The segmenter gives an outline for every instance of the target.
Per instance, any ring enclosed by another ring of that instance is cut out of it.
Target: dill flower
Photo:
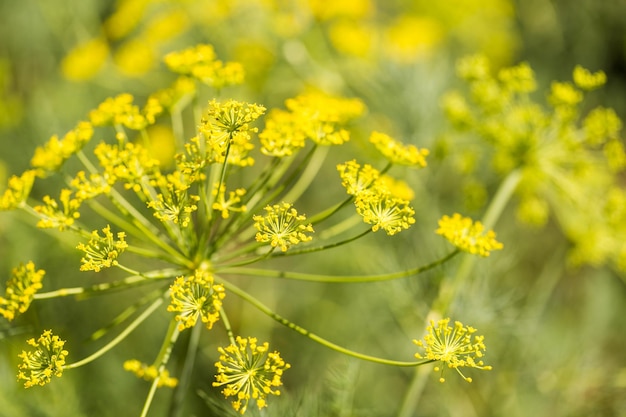
[[[283,202],[283,203],[265,207],[266,216],[257,215],[253,216],[254,226],[258,231],[255,238],[259,242],[269,242],[273,248],[279,247],[284,252],[290,247],[301,242],[306,242],[312,240],[312,237],[305,235],[314,231],[311,224],[305,224],[306,218],[304,215],[298,215],[297,210],[293,208],[291,204]]]
[[[40,177],[56,171],[63,165],[66,160],[83,148],[86,143],[92,138],[94,132],[92,123],[82,121],[77,124],[75,128],[66,133],[61,140],[57,135],[52,136],[49,141],[42,146],[37,147],[33,156],[30,162],[32,167],[36,169]]]
[[[472,378],[465,376],[459,368],[465,367],[491,371],[492,367],[484,364],[482,358],[486,349],[484,342],[484,336],[472,336],[477,330],[470,326],[464,326],[460,321],[455,321],[454,328],[449,326],[450,319],[446,318],[438,321],[436,327],[434,321],[431,320],[430,324],[427,328],[427,333],[422,340],[414,340],[413,342],[418,346],[424,349],[424,354],[416,353],[415,357],[419,359],[424,359],[441,362],[441,364],[456,370],[466,382],[472,382]],[[443,369],[438,366],[433,369],[443,375]],[[445,382],[444,378],[440,377],[439,382]]]
[[[7,188],[0,197],[0,211],[5,210],[12,210],[21,206],[28,197],[32,188],[36,175],[36,170],[27,170],[20,175],[19,177],[14,175],[9,179]]]
[[[92,270],[98,272],[103,268],[107,268],[118,264],[117,258],[128,246],[125,240],[126,233],[122,232],[118,232],[116,236],[116,240],[108,225],[102,229],[104,236],[100,236],[99,232],[95,230],[91,233],[91,238],[87,244],[79,243],[77,249],[85,252],[85,256],[81,260],[81,264],[80,271],[88,271]]]
[[[191,214],[198,209],[197,203],[200,199],[200,196],[189,194],[188,190],[189,186],[175,180],[176,176],[172,175],[167,175],[168,181],[166,188],[166,192],[157,194],[156,198],[148,202],[146,205],[154,210],[154,216],[162,222],[171,222],[185,228],[191,223]]]
[[[246,154],[254,147],[249,143],[251,138],[250,133],[256,133],[258,129],[249,125],[263,115],[266,109],[262,106],[231,100],[222,103],[211,99],[207,111],[201,121],[200,129],[206,141],[207,148],[211,154],[210,162],[223,162],[228,150],[228,162],[241,166],[251,165],[251,161],[246,160]]]
[[[149,124],[147,119],[141,112],[138,106],[133,104],[134,98],[131,94],[123,93],[111,98],[108,98],[95,109],[90,112],[89,117],[91,122],[94,126],[117,125],[122,125],[133,130],[139,130],[143,129]]]
[[[573,75],[573,79],[575,84],[580,88],[589,91],[598,88],[602,86],[606,83],[606,74],[602,71],[600,71],[593,73],[579,65],[574,67]]]
[[[110,145],[105,143],[101,143],[95,148],[94,153],[103,169],[103,175],[111,185],[119,181],[123,181],[125,189],[132,189],[136,192],[140,191],[148,184],[154,185],[157,179],[161,177],[159,160],[151,157],[146,149],[141,145],[128,142],[123,145]]]
[[[408,229],[415,221],[414,217],[415,212],[409,205],[408,201],[393,196],[389,194],[373,191],[371,192],[363,192],[357,195],[355,202],[357,213],[362,216],[364,222],[372,225],[372,231],[375,232],[382,228],[388,235],[393,235],[405,229]]]
[[[342,184],[348,194],[355,196],[369,189],[380,177],[380,172],[368,164],[361,166],[354,159],[343,164],[338,164],[337,169],[342,180]]]
[[[45,274],[44,269],[36,270],[32,260],[25,265],[21,264],[12,270],[10,279],[6,281],[5,297],[0,297],[0,314],[10,321],[14,319],[17,314],[24,313],[30,305],[36,292],[42,288],[42,281]]]
[[[215,197],[215,201],[212,205],[212,209],[220,212],[223,219],[230,218],[230,212],[244,212],[247,210],[245,205],[240,205],[242,198],[245,194],[246,190],[242,188],[237,189],[234,191],[230,191],[228,199],[226,199],[226,188],[225,184],[221,184],[219,193],[217,189],[219,183],[216,183],[212,192]]]
[[[80,200],[73,198],[71,190],[62,188],[58,202],[54,199],[47,195],[42,198],[44,205],[39,205],[34,207],[34,211],[38,213],[41,217],[36,226],[40,228],[57,228],[62,232],[73,225],[76,219],[80,217],[78,210],[81,204]]]
[[[165,56],[164,61],[168,68],[174,72],[184,75],[190,75],[207,85],[218,89],[230,85],[242,84],[244,77],[244,70],[241,64],[236,62],[225,62],[218,60],[212,45],[202,44],[179,51],[171,52]]]
[[[484,227],[480,221],[473,222],[471,218],[463,217],[456,212],[452,217],[445,215],[439,220],[439,227],[436,231],[436,233],[443,236],[455,246],[462,250],[473,254],[477,254],[484,257],[489,256],[490,251],[503,249],[503,245],[495,239],[495,232],[490,230],[483,234]]]
[[[281,378],[285,369],[289,369],[290,365],[283,360],[278,352],[268,352],[269,344],[266,342],[258,346],[256,338],[249,337],[245,339],[237,336],[236,343],[225,348],[219,347],[219,361],[215,363],[217,369],[216,382],[213,382],[213,386],[225,386],[222,391],[225,397],[236,397],[232,404],[233,408],[242,414],[246,412],[250,400],[254,399],[259,409],[267,407],[267,395],[280,395],[280,391],[274,387],[282,386]]]
[[[219,311],[222,305],[222,301],[225,296],[224,287],[220,284],[214,284],[213,276],[209,272],[197,269],[192,276],[184,277],[177,277],[174,282],[170,287],[170,292],[171,302],[167,309],[170,312],[176,312],[175,320],[180,322],[178,327],[180,331],[194,326],[199,318],[205,323],[207,328],[211,329],[214,323],[219,320]]]
[[[259,135],[261,146],[260,150],[264,155],[279,157],[290,156],[305,146],[305,134],[301,129],[297,118],[293,113],[278,109],[274,109],[269,113],[265,119],[265,128]]]
[[[132,359],[124,362],[123,366],[124,370],[131,372],[139,378],[141,378],[147,381],[153,381],[158,378],[157,386],[160,387],[166,386],[172,388],[176,387],[178,384],[178,379],[170,376],[169,371],[164,368],[160,373],[156,366],[145,364],[136,359]]]
[[[369,141],[391,162],[395,164],[412,166],[425,167],[426,163],[425,157],[430,153],[427,149],[419,149],[413,145],[405,145],[397,141],[384,133],[376,132],[372,132]]]
[[[62,373],[68,351],[63,349],[66,341],[60,340],[59,336],[53,335],[51,330],[46,330],[36,341],[33,337],[26,342],[36,349],[28,352],[24,351],[18,356],[24,361],[19,365],[18,380],[24,380],[24,387],[29,388],[38,385],[42,386],[50,382],[52,376],[60,377]]]

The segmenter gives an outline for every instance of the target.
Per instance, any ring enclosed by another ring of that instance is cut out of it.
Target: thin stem
[[[176,320],[172,319],[170,322],[169,328],[156,361],[159,365],[157,371],[157,375],[152,383],[140,416],[145,417],[149,410],[152,401],[160,380],[160,376],[164,370],[166,365],[169,360],[173,347],[180,333]]]
[[[232,345],[236,345],[236,342],[233,331],[228,318],[222,306],[220,309],[220,316],[222,320],[225,330],[230,341]]]
[[[458,254],[460,250],[456,250],[431,263],[411,269],[388,274],[370,275],[346,275],[342,276],[301,273],[296,272],[251,268],[241,268],[237,267],[220,269],[218,272],[222,274],[228,274],[277,278],[315,282],[342,283],[358,283],[383,281],[397,279],[419,274],[427,271],[443,264]]]
[[[161,297],[156,300],[141,314],[132,322],[117,336],[104,346],[90,356],[71,364],[63,366],[63,369],[71,369],[80,367],[93,361],[103,355],[122,341],[144,321],[163,303],[164,299]]]
[[[181,414],[184,398],[188,388],[194,367],[199,345],[201,333],[204,328],[202,324],[198,323],[192,328],[189,343],[185,357],[184,365],[179,378],[179,382],[175,390],[170,408],[169,417],[175,417]]]
[[[233,284],[228,282],[222,282],[226,289],[240,297],[279,323],[316,342],[326,347],[343,354],[363,360],[380,364],[403,367],[413,367],[423,365],[432,362],[432,360],[407,362],[405,361],[399,361],[382,358],[360,353],[343,347],[327,340],[309,331],[277,314],[259,300]]]
[[[344,240],[321,246],[317,247],[305,248],[298,250],[276,253],[271,257],[277,257],[299,255],[304,254],[321,251],[338,247],[347,244],[360,238],[366,235],[373,230],[369,228],[355,236]]]

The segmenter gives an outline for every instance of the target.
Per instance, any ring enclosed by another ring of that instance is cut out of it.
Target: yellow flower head
[[[395,164],[419,167],[426,167],[426,162],[425,158],[430,152],[426,149],[419,149],[413,145],[405,145],[397,141],[384,133],[376,132],[372,132],[369,141],[373,143],[380,152],[391,162]]]
[[[257,345],[257,339],[249,337],[245,339],[237,336],[236,340],[237,344],[222,348],[217,348],[220,354],[219,361],[215,365],[217,369],[216,381],[212,386],[225,386],[222,392],[225,397],[236,397],[232,403],[233,408],[243,414],[247,411],[248,404],[251,399],[255,400],[259,409],[266,407],[267,403],[266,399],[268,395],[280,395],[280,391],[274,387],[282,386],[281,378],[285,370],[290,368],[289,364],[285,363],[278,352],[268,352],[268,342]]]
[[[341,127],[351,120],[361,115],[366,110],[364,105],[359,99],[349,99],[331,96],[320,92],[311,92],[300,95],[295,98],[286,100],[286,107],[294,114],[305,136],[320,145],[339,145],[349,140],[349,132]]]
[[[415,357],[419,359],[426,359],[432,361],[438,361],[450,368],[454,369],[460,374],[462,378],[468,382],[472,382],[471,378],[467,377],[461,372],[459,368],[464,367],[475,368],[483,370],[492,370],[491,366],[485,365],[481,359],[486,348],[484,342],[484,336],[472,336],[477,330],[469,326],[465,327],[461,322],[456,321],[453,328],[449,326],[450,319],[446,318],[438,321],[436,327],[433,320],[427,328],[427,333],[422,340],[414,340],[413,342],[418,346],[424,349],[424,354],[416,353]],[[437,366],[434,371],[443,373],[443,369]],[[445,382],[444,378],[440,376],[440,382]]]
[[[261,143],[261,152],[266,155],[278,157],[289,156],[305,146],[305,135],[301,128],[298,119],[293,113],[278,109],[270,111],[265,120],[266,124],[264,130],[258,135]]]
[[[160,168],[160,164],[158,160],[150,156],[148,151],[141,145],[127,142],[126,144],[112,145],[101,143],[94,149],[94,153],[103,169],[103,174],[109,184],[113,184],[118,181],[123,181],[125,189],[131,189],[137,192],[141,191],[147,182],[154,186],[155,181],[161,177]]]
[[[85,254],[81,260],[81,264],[80,271],[93,271],[98,272],[103,268],[107,268],[118,264],[117,258],[128,246],[125,240],[126,233],[122,232],[117,232],[117,241],[110,229],[108,224],[102,231],[105,236],[100,236],[98,231],[94,230],[91,235],[91,238],[87,244],[79,243],[77,249],[83,251]]]
[[[380,172],[368,164],[361,166],[354,159],[343,164],[336,165],[342,181],[342,185],[348,194],[355,196],[369,189],[377,182],[380,177]]]
[[[185,174],[177,175],[174,173],[166,176],[167,183],[164,188],[164,192],[157,195],[155,199],[148,202],[147,206],[153,209],[155,217],[164,223],[171,222],[178,225],[183,228],[188,227],[192,220],[191,214],[198,209],[197,203],[200,199],[198,195],[189,194],[188,190],[187,177]]]
[[[86,143],[92,138],[94,131],[92,124],[88,122],[81,121],[60,140],[57,135],[52,136],[48,142],[42,146],[36,148],[35,152],[31,160],[31,166],[37,170],[40,176],[57,171],[64,163],[69,158],[83,148]]]
[[[50,382],[52,376],[60,377],[62,373],[68,351],[63,349],[65,342],[55,335],[53,335],[51,330],[46,330],[38,339],[37,341],[33,338],[26,342],[36,349],[29,352],[23,351],[19,356],[24,362],[19,365],[18,380],[24,380],[24,387],[27,388],[38,385],[42,386]]]
[[[607,79],[606,74],[602,71],[600,71],[593,73],[579,65],[574,68],[573,74],[573,78],[575,85],[584,90],[592,90],[600,87],[605,84]]]
[[[211,329],[214,323],[219,320],[219,313],[225,294],[222,284],[214,284],[213,276],[209,272],[197,269],[192,276],[186,277],[178,277],[170,287],[171,302],[167,309],[168,311],[179,313],[175,316],[175,320],[180,322],[178,326],[180,331],[194,326],[199,318],[205,323],[207,328]]]
[[[27,170],[19,176],[13,176],[9,179],[7,188],[0,197],[0,210],[12,210],[17,208],[23,204],[28,197],[32,188],[36,174],[36,170]]]
[[[234,191],[230,191],[228,195],[228,199],[226,199],[226,185],[222,183],[218,192],[218,183],[215,183],[212,193],[215,197],[215,200],[212,206],[213,211],[214,210],[220,211],[222,218],[226,219],[226,218],[230,217],[230,212],[244,212],[247,210],[245,205],[240,204],[243,196],[246,192],[246,190],[242,188],[237,189]]]
[[[95,109],[91,111],[89,115],[91,123],[95,126],[118,125],[122,125],[133,130],[139,130],[143,129],[149,124],[147,119],[141,112],[138,106],[133,104],[134,97],[131,94],[125,93],[112,98],[108,98]]]
[[[36,292],[42,288],[42,280],[45,274],[44,270],[36,270],[33,262],[28,262],[26,265],[22,264],[12,270],[11,277],[6,284],[5,297],[0,297],[0,314],[10,321],[14,319],[16,314],[23,313],[27,310],[31,303]]]
[[[164,60],[169,69],[179,74],[191,76],[212,87],[219,89],[225,86],[240,84],[244,81],[244,70],[242,64],[235,62],[223,62],[217,59],[214,49],[211,45],[202,44],[179,51],[173,52],[165,56]]]
[[[415,212],[409,205],[408,201],[393,196],[387,193],[383,193],[375,191],[363,192],[357,195],[355,202],[357,212],[363,217],[364,222],[372,225],[372,231],[375,232],[382,228],[388,235],[393,235],[405,229],[408,229],[415,221],[414,217]]]
[[[222,103],[212,99],[204,116],[201,121],[200,129],[206,140],[206,145],[210,162],[223,162],[227,155],[229,163],[243,166],[251,165],[252,161],[245,156],[253,147],[250,141],[250,134],[258,132],[258,128],[249,126],[267,110],[263,106],[230,100]]]
[[[436,233],[443,236],[455,246],[460,249],[467,252],[485,257],[489,255],[491,250],[499,250],[503,248],[503,244],[495,240],[495,232],[490,230],[483,234],[484,227],[480,221],[474,222],[469,218],[463,217],[456,212],[452,217],[445,215],[439,220],[439,227],[436,231]]]
[[[145,364],[135,359],[124,361],[123,366],[124,370],[134,373],[139,378],[141,378],[147,381],[153,381],[158,377],[157,387],[161,387],[164,386],[172,388],[176,387],[179,383],[177,378],[170,377],[168,369],[163,369],[160,373],[156,366]]]
[[[284,252],[290,247],[301,242],[306,242],[312,240],[312,237],[306,235],[305,232],[312,233],[313,229],[311,224],[305,224],[306,218],[304,215],[298,215],[297,211],[293,208],[291,204],[284,202],[280,204],[265,207],[266,216],[257,215],[253,216],[254,226],[258,231],[256,235],[256,240],[260,242],[269,242],[273,248],[278,247]]]
[[[62,232],[73,225],[76,219],[80,217],[79,209],[81,204],[81,201],[73,197],[71,189],[62,189],[59,198],[59,202],[47,195],[42,198],[44,205],[39,205],[34,207],[34,211],[38,213],[40,219],[36,225],[39,228],[57,228]]]

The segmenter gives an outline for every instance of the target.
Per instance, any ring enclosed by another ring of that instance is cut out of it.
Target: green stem
[[[199,345],[201,333],[205,327],[204,327],[202,323],[197,323],[192,329],[183,368],[180,375],[178,384],[176,387],[170,407],[169,417],[176,417],[180,415],[182,411],[182,407],[194,367]]]
[[[342,283],[358,283],[383,281],[397,279],[419,274],[443,264],[458,254],[460,250],[455,250],[447,255],[431,263],[411,269],[388,274],[370,275],[364,275],[360,276],[354,275],[343,275],[345,276],[329,275],[313,274],[252,268],[241,268],[237,267],[220,269],[218,272],[222,274],[229,274],[287,279],[315,282]]]
[[[132,322],[117,336],[104,346],[90,356],[71,364],[63,366],[64,370],[77,368],[93,361],[103,355],[122,341],[144,321],[163,303],[164,299],[162,298],[158,298],[141,314]]]
[[[228,282],[223,282],[224,287],[229,291],[237,295],[279,323],[316,342],[326,347],[343,354],[363,360],[380,364],[403,367],[413,367],[422,365],[433,362],[431,360],[421,361],[415,361],[409,362],[386,359],[364,354],[348,349],[329,341],[309,331],[277,314],[259,300],[233,284]]]
[[[231,344],[236,346],[236,341],[231,327],[230,322],[223,308],[220,308],[220,316],[223,322],[224,327]]]
[[[366,235],[373,230],[369,228],[357,235],[347,239],[329,244],[317,247],[306,248],[292,251],[276,253],[271,257],[278,257],[298,255],[304,254],[321,251],[338,247],[347,244],[360,238]]]
[[[166,364],[169,360],[173,347],[180,333],[178,328],[178,324],[174,318],[170,322],[169,328],[158,356],[155,362],[159,364],[156,377],[152,383],[141,413],[140,417],[146,417],[160,380],[160,376],[165,369]]]

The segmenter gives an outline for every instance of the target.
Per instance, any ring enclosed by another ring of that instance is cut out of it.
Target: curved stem
[[[286,271],[281,271],[256,268],[241,268],[235,267],[222,269],[216,272],[223,274],[229,274],[278,278],[317,282],[340,283],[359,283],[392,280],[419,274],[443,264],[458,254],[460,250],[455,250],[447,255],[431,263],[411,269],[403,271],[387,274],[354,276],[350,275],[340,276],[302,273]]]
[[[91,355],[83,359],[68,365],[63,366],[64,370],[77,368],[93,361],[103,355],[122,341],[144,321],[163,303],[164,299],[162,298],[158,298],[141,314],[127,327],[117,336],[104,346]]]
[[[432,360],[407,362],[405,361],[399,361],[382,358],[360,353],[346,348],[329,341],[309,331],[277,314],[259,300],[233,284],[228,282],[222,282],[225,288],[231,292],[237,295],[279,323],[316,342],[326,347],[343,354],[363,360],[380,364],[403,367],[413,367],[422,365],[433,362]]]

